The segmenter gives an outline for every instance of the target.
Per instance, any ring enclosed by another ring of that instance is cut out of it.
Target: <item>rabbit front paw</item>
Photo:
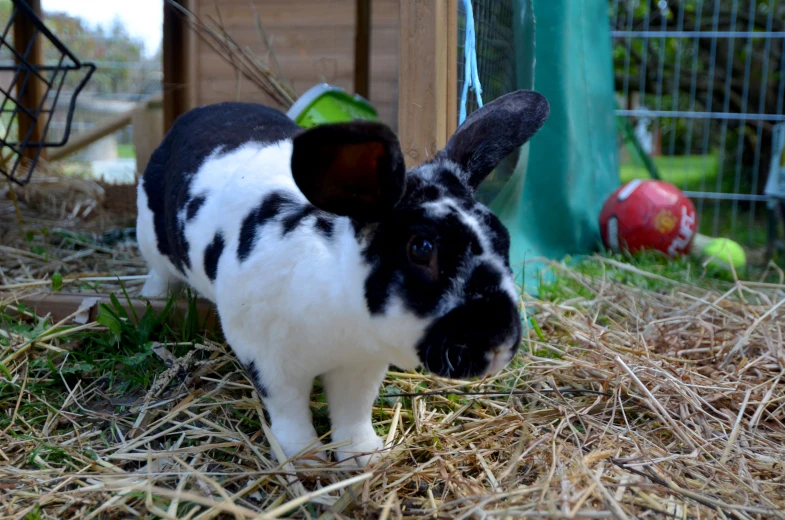
[[[352,440],[351,444],[338,447],[335,451],[335,457],[339,462],[349,464],[365,467],[380,460],[382,456],[382,450],[384,446],[382,439],[375,435]]]

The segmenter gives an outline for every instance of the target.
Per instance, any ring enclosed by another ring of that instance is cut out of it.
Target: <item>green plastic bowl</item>
[[[305,128],[313,127],[321,124],[347,122],[358,120],[378,121],[378,114],[371,104],[361,96],[357,95],[351,96],[341,88],[324,83],[313,87],[300,96],[286,114],[299,125]]]

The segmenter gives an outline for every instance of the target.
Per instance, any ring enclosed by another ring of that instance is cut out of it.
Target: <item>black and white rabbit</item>
[[[411,370],[420,365],[441,376],[463,378],[494,373],[508,364],[518,349],[522,332],[517,293],[509,265],[509,233],[493,213],[475,200],[474,191],[499,162],[535,134],[549,116],[549,106],[542,94],[519,90],[498,98],[470,115],[435,158],[407,172],[397,138],[385,125],[368,122],[323,125],[305,131],[275,109],[253,104],[225,103],[197,108],[179,117],[151,159],[138,188],[138,242],[152,271],[142,290],[143,297],[159,297],[185,283],[216,304],[227,341],[254,378],[271,420],[271,430],[289,458],[317,443],[308,401],[315,376],[321,376],[326,389],[335,443],[345,443],[336,453],[339,460],[356,457],[363,466],[383,447],[372,426],[371,409],[389,364]]]

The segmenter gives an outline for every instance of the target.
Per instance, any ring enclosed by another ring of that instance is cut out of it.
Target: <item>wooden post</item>
[[[133,133],[132,137],[135,150],[136,164],[136,171],[140,176],[144,171],[152,154],[161,143],[163,139],[163,120],[162,103],[160,99],[153,99],[148,102],[138,110],[133,113],[131,117],[131,124],[133,128]]]
[[[433,157],[438,150],[444,147],[457,125],[457,0],[413,0],[400,2],[400,32],[399,135],[408,168],[422,163]]]
[[[153,151],[160,143],[163,137],[162,96],[154,95],[149,99],[138,104],[131,110],[118,114],[86,131],[80,133],[63,146],[52,150],[48,157],[50,161],[57,161],[75,153],[100,140],[124,128],[129,125],[133,125],[133,141],[136,149],[137,169],[143,169]]]
[[[196,107],[198,102],[197,82],[198,66],[198,46],[196,34],[191,30],[179,10],[168,1],[164,1],[163,40],[163,77],[164,89],[163,112],[164,132],[168,131],[175,119],[192,108]],[[196,13],[196,0],[174,0],[191,12]]]
[[[457,54],[458,56],[458,9],[457,0],[450,0],[447,6],[447,25],[446,29],[447,53],[447,92],[445,101],[447,114],[446,133],[445,143],[450,138],[457,128],[458,124],[458,90],[459,76]]]
[[[16,303],[20,303],[31,309],[39,316],[49,315],[56,322],[68,318],[83,308],[87,324],[94,322],[98,314],[99,304],[111,305],[110,294],[53,293],[47,292],[24,296],[20,296]],[[212,332],[220,330],[220,325],[214,304],[204,299],[198,299],[195,304],[195,309],[200,324],[204,325],[205,329]],[[168,303],[166,299],[149,299],[134,298],[129,301],[121,296],[118,299],[122,307],[132,316],[131,308],[140,317],[145,313],[148,302],[156,312],[162,312]],[[167,321],[170,325],[177,326],[181,325],[190,303],[182,298],[176,301]]]
[[[13,26],[14,46],[16,51],[34,66],[41,66],[43,62],[42,37],[37,33],[33,21],[20,13],[15,17]],[[45,90],[43,81],[33,73],[20,74],[16,85],[18,99],[21,107],[33,113],[37,111],[42,100]],[[19,140],[23,142],[26,138],[29,143],[43,143],[43,126],[41,118],[37,121],[20,111],[17,116]],[[40,18],[44,18],[40,0],[26,0],[27,5]],[[24,156],[32,160],[38,152],[39,148],[34,146],[25,148]],[[17,58],[17,65],[21,64]]]
[[[354,92],[368,99],[370,95],[369,79],[370,61],[371,2],[371,0],[356,0],[355,54],[354,57]]]

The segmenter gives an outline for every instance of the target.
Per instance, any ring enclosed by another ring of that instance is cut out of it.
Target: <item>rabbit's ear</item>
[[[398,140],[391,130],[382,124],[367,122],[348,123],[320,125],[301,133],[294,138],[291,165],[293,177],[299,189],[314,206],[325,211],[366,221],[377,221],[390,211],[401,199],[404,191],[405,165]]]
[[[505,157],[524,144],[542,127],[549,115],[549,104],[543,95],[532,91],[519,90],[500,97],[472,113],[456,131],[439,155],[451,160],[461,166],[468,174],[468,178],[464,179],[472,189],[476,189],[479,185]]]

